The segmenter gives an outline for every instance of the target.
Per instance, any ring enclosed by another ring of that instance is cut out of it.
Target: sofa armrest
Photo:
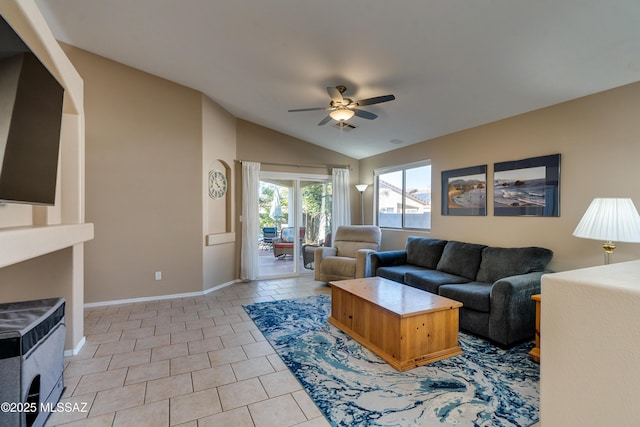
[[[376,252],[375,250],[369,249],[359,249],[356,254],[356,263],[355,278],[359,278],[370,277],[372,276],[371,268],[370,255]]]
[[[402,265],[406,264],[407,260],[407,250],[395,250],[393,251],[389,251],[375,252],[370,254],[370,273],[372,277],[376,275],[377,268],[381,267]]]
[[[507,346],[534,335],[535,327],[535,303],[531,300],[531,296],[540,293],[542,276],[550,271],[542,271],[507,277],[497,280],[492,287],[490,297],[490,304],[489,335],[497,342]]]

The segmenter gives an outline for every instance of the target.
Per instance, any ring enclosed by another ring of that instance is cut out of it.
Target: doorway
[[[258,256],[258,279],[294,276],[313,273],[313,263],[312,254],[315,247],[328,243],[326,238],[331,229],[331,177],[324,175],[303,175],[287,173],[260,172],[258,212],[258,225],[259,235],[256,243],[259,247]]]

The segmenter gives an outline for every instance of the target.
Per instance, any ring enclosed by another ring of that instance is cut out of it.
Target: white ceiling
[[[36,0],[56,39],[201,91],[236,116],[358,159],[507,117],[640,80],[640,1],[634,0],[222,0]],[[394,93],[397,100],[364,108],[380,116],[372,121],[356,117],[349,120],[358,128],[346,133],[330,125],[316,126],[327,112],[286,112],[290,109],[329,106],[327,86],[346,85],[347,95],[355,100]]]

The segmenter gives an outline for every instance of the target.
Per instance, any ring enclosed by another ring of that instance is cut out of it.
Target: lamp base
[[[608,241],[602,244],[602,246],[605,252],[604,257],[604,261],[605,265],[610,264],[611,258],[615,249],[615,245],[612,241]]]

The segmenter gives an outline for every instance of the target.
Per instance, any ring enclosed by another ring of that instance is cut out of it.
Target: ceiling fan
[[[331,99],[329,107],[323,107],[296,109],[288,110],[289,112],[312,111],[316,111],[320,110],[331,111],[325,118],[318,123],[318,126],[324,125],[333,119],[341,123],[355,116],[369,120],[379,117],[375,114],[364,110],[358,109],[358,107],[391,101],[395,99],[395,95],[387,95],[369,98],[357,101],[344,97],[343,94],[346,90],[345,86],[340,85],[335,87],[327,87],[327,91]]]

